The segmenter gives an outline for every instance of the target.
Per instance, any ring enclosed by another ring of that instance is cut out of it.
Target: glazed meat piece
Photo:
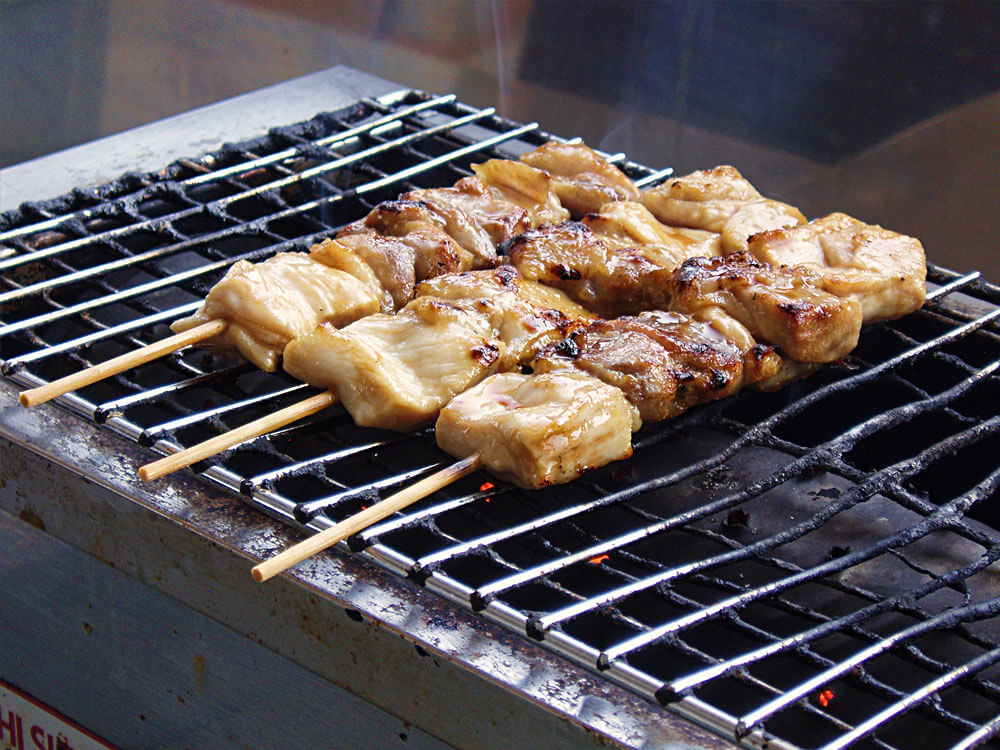
[[[328,240],[313,248],[311,252],[315,254],[322,250],[324,257],[316,259],[330,264],[326,257],[328,250],[326,243],[336,242],[339,246],[347,249],[367,265],[389,297],[388,304],[383,304],[382,312],[387,312],[400,308],[413,298],[416,285],[416,254],[412,246],[400,238],[384,236],[371,231],[354,234],[341,235],[337,240]]]
[[[399,239],[414,251],[414,269],[416,282],[444,273],[466,270],[476,267],[476,258],[445,231],[442,219],[421,204],[413,201],[387,201],[377,205],[365,218],[345,226],[336,237],[341,241],[352,235],[376,234]]]
[[[582,371],[622,390],[630,402],[637,407],[643,421],[656,421],[676,417],[692,406],[730,395],[744,385],[743,354],[738,347],[706,323],[679,313],[654,311],[610,320],[598,320],[542,350],[532,365],[536,373],[557,371],[570,368]]]
[[[690,257],[709,257],[719,255],[721,249],[720,236],[713,232],[668,226],[660,222],[643,204],[632,201],[618,201],[605,204],[599,211],[587,215],[583,221],[595,235],[615,248],[622,249],[640,248],[651,261],[663,267],[673,269]]]
[[[567,222],[563,224],[528,231],[507,245],[507,250],[511,262],[525,278],[560,289],[583,306],[607,317],[662,307],[670,301],[665,284],[672,271],[651,261],[639,248],[616,248],[600,239],[583,223]]]
[[[805,218],[797,208],[762,196],[736,169],[730,166],[720,166],[713,169],[694,172],[686,176],[670,179],[661,185],[646,192],[643,196],[642,201],[658,219],[666,224],[707,230],[720,233],[723,251],[727,253],[746,249],[749,238],[763,231],[805,224]]]
[[[839,298],[818,287],[815,274],[803,266],[779,268],[763,263],[747,253],[741,252],[718,258],[692,258],[678,268],[669,283],[671,295],[670,309],[687,313],[713,324],[735,342],[734,334],[727,330],[730,318],[745,327],[752,336],[777,346],[785,356],[804,363],[826,363],[842,358],[857,345],[862,319],[861,306],[855,300]]]
[[[524,209],[506,199],[499,190],[486,185],[476,177],[469,177],[459,180],[453,187],[413,190],[401,195],[400,200],[417,202],[425,206],[442,220],[445,231],[473,256],[475,269],[491,267],[498,263],[496,246],[519,234],[530,226],[530,218]]]
[[[581,373],[561,372],[539,375],[505,373],[494,375],[452,399],[441,412],[436,424],[437,443],[442,449],[461,459],[479,450],[487,468],[496,475],[524,487],[535,488],[571,481],[586,471],[632,455],[631,433],[641,425],[636,412],[619,390]]]
[[[483,183],[499,190],[505,199],[524,209],[528,214],[532,228],[550,224],[556,224],[570,219],[569,211],[564,208],[552,188],[552,179],[548,172],[531,166],[523,162],[499,159],[492,159],[480,164],[471,165],[473,172]]]
[[[223,333],[204,343],[206,347],[241,355],[263,370],[273,373],[289,340],[313,330],[320,323],[341,326],[380,310],[382,290],[342,270],[331,268],[302,253],[280,253],[257,265],[244,260],[234,263],[223,278],[210,290],[203,304],[192,316],[177,321],[170,327],[176,334],[211,320],[224,320],[229,324]]]
[[[506,246],[511,262],[526,278],[563,290],[576,301],[606,317],[611,317],[665,307],[670,299],[666,282],[675,268],[689,257],[718,254],[718,236],[708,232],[668,227],[660,223],[640,203],[623,201],[603,205],[601,211],[588,215],[581,223],[569,222],[528,231]]]
[[[781,356],[772,345],[758,343],[746,329],[732,319],[727,326],[734,339],[725,336],[712,324],[681,313],[650,310],[637,316],[626,316],[612,320],[599,320],[575,330],[566,339],[550,344],[540,351],[532,365],[536,373],[574,369],[584,372],[620,389],[638,409],[643,421],[650,422],[676,417],[695,405],[726,397],[749,385],[769,391],[812,372],[815,366],[798,363]]]
[[[508,370],[530,361],[542,346],[565,335],[579,320],[593,316],[560,292],[523,279],[513,266],[501,266],[495,269],[449,274],[424,282],[418,287],[417,294],[450,300],[474,310],[488,318],[497,336],[505,343],[505,353],[501,360],[500,369]]]
[[[572,218],[579,219],[591,212],[598,211],[606,202],[624,200],[641,201],[641,194],[632,181],[620,170],[587,146],[580,144],[549,142],[536,149],[521,155],[520,160],[531,166],[548,172],[552,178],[552,188],[565,208],[569,210]]]
[[[866,323],[900,317],[915,311],[923,305],[926,292],[926,259],[922,245],[917,239],[862,222],[842,213],[836,213],[794,228],[771,231],[755,236],[749,244],[749,251],[760,260],[776,265],[802,265],[811,269],[819,276],[819,286],[838,297],[854,299],[860,303]]]
[[[419,296],[432,296],[455,300],[502,295],[511,295],[537,308],[557,311],[571,319],[596,317],[592,313],[558,289],[525,279],[515,266],[502,265],[497,268],[447,274],[422,282],[415,293]]]
[[[496,337],[489,318],[455,302],[419,296],[395,315],[375,314],[359,320],[339,330],[331,326],[322,326],[286,346],[284,367],[293,376],[311,385],[333,391],[358,425],[408,431],[433,422],[441,408],[454,396],[496,370],[505,353],[505,344]]]

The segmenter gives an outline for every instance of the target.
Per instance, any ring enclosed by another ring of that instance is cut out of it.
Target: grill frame
[[[522,633],[531,631],[530,623],[520,613],[493,602],[476,600],[473,590],[448,580],[437,572],[432,572],[423,582],[428,589],[460,605],[480,610],[480,614],[487,619]],[[697,699],[685,697],[678,701],[671,701],[671,708],[724,734],[729,734],[740,729],[734,717],[728,717]],[[996,305],[997,290],[972,276],[964,277],[932,266],[932,275],[945,291],[937,294],[954,298],[955,290],[962,289],[978,297],[988,297],[990,304]],[[664,697],[663,684],[651,682],[648,676],[631,667],[613,666],[600,670],[605,676],[638,692],[648,698]],[[599,667],[600,653],[569,639],[550,632],[544,640],[565,657],[591,668]],[[405,575],[412,573],[412,565],[392,549],[381,545],[365,547],[366,555],[384,567]],[[297,523],[294,509],[260,492],[250,498],[252,503],[286,522]],[[214,468],[204,473],[212,480],[238,493],[243,487],[243,478],[224,469]],[[105,421],[131,440],[142,438],[142,430],[113,417]],[[64,397],[63,404],[89,419],[94,408],[78,396]],[[762,733],[750,733],[743,737],[744,743],[753,746],[769,743],[771,747],[782,746],[781,742]],[[332,522],[317,518],[307,524],[313,528],[323,528]],[[22,379],[23,384],[34,385],[31,379]],[[386,533],[384,523],[380,533]]]

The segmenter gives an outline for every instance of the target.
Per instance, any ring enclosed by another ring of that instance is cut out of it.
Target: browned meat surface
[[[622,390],[630,402],[637,407],[643,421],[657,421],[677,416],[692,406],[730,395],[744,384],[744,353],[709,324],[679,313],[656,311],[609,320],[599,320],[577,331],[567,338],[544,348],[533,363],[535,372],[550,372],[570,368],[582,371]]]
[[[553,188],[561,203],[570,213],[574,219],[579,219],[588,213],[598,211],[606,202],[624,200],[641,201],[641,193],[624,173],[590,148],[582,144],[569,144],[550,142],[524,154],[519,159],[529,165],[548,172],[552,176]]]
[[[659,222],[642,204],[628,201],[606,203],[599,212],[590,213],[581,223],[569,222],[528,231],[507,245],[510,262],[528,279],[561,289],[578,302],[606,317],[612,317],[665,307],[670,299],[666,282],[673,270],[689,257],[718,254],[718,235],[709,232],[668,227]]]
[[[480,164],[472,164],[472,170],[483,183],[499,190],[507,200],[524,209],[529,214],[531,227],[560,223],[570,219],[569,211],[564,208],[552,188],[552,179],[548,172],[519,161],[492,159]]]
[[[632,201],[618,201],[605,204],[599,211],[588,214],[583,221],[595,235],[615,248],[625,250],[640,248],[649,261],[666,268],[675,268],[690,257],[709,257],[721,254],[720,236],[713,232],[668,226],[660,222],[643,204]]]
[[[736,169],[730,166],[721,166],[671,179],[644,194],[642,201],[658,219],[666,224],[713,231],[720,234],[724,253],[746,250],[749,239],[759,232],[802,224],[807,220],[797,208],[762,196]]]
[[[368,266],[390,298],[388,309],[383,305],[383,313],[400,308],[413,298],[416,284],[416,254],[412,246],[399,238],[380,235],[372,231],[343,235],[334,241],[349,250]],[[330,263],[326,260],[326,243],[322,243],[312,249],[310,253],[317,254],[322,247],[324,257],[316,257],[322,262]]]
[[[394,315],[373,314],[339,330],[329,326],[323,326],[290,342],[285,351],[284,367],[293,376],[305,382],[334,392],[358,425],[408,431],[433,422],[440,409],[454,396],[498,369],[506,347],[497,337],[488,317],[460,304],[428,297],[418,297]]]
[[[424,282],[418,287],[417,294],[450,300],[471,308],[489,319],[496,334],[505,344],[505,353],[501,362],[501,369],[512,369],[531,360],[542,346],[565,335],[569,328],[579,320],[594,317],[559,291],[524,279],[513,266],[501,266],[494,269],[449,274]]]
[[[862,307],[865,322],[897,318],[915,311],[923,305],[926,292],[926,261],[923,247],[917,239],[862,222],[842,213],[835,213],[801,226],[767,232],[754,237],[749,244],[749,251],[760,260],[776,265],[804,265],[815,272],[823,289],[840,297],[857,300]]]
[[[274,371],[289,341],[312,330],[321,323],[341,326],[380,310],[382,291],[344,271],[325,266],[303,253],[280,253],[257,265],[246,261],[237,261],[209,292],[203,304],[192,316],[176,321],[171,327],[174,332],[184,331],[210,320],[224,320],[229,324],[223,333],[204,343],[206,347],[241,355],[263,370]]]
[[[670,310],[685,312],[712,323],[729,338],[741,345],[739,332],[734,322],[745,328],[751,336],[777,346],[786,357],[805,363],[826,363],[842,358],[856,346],[862,321],[861,306],[856,301],[837,297],[818,287],[815,274],[803,266],[779,268],[763,263],[747,253],[741,252],[718,258],[696,258],[686,261],[669,282],[671,296]]]
[[[525,279],[515,266],[502,265],[495,268],[444,275],[422,282],[415,293],[420,296],[433,296],[454,300],[503,295],[512,295],[537,308],[557,311],[571,319],[596,317],[592,313],[558,289]]]
[[[664,307],[670,300],[665,285],[672,271],[650,260],[639,248],[616,248],[600,239],[584,223],[568,222],[563,224],[528,231],[507,246],[511,263],[518,268],[525,278],[560,289],[582,305],[606,317]]]
[[[539,375],[504,373],[491,376],[467,391],[456,396],[441,412],[436,424],[436,434],[439,447],[460,459],[480,451],[485,466],[496,475],[524,487],[533,488],[571,481],[586,471],[632,455],[631,434],[640,424],[634,409],[619,390],[580,373],[562,372]]]
[[[422,204],[410,201],[387,201],[377,205],[365,218],[347,225],[337,235],[338,241],[352,235],[373,233],[398,239],[413,250],[415,277],[418,282],[444,273],[466,270],[476,267],[476,258],[451,237],[445,230],[441,219]]]
[[[493,267],[498,262],[496,246],[519,234],[530,226],[530,217],[524,209],[506,199],[500,190],[483,184],[478,178],[470,177],[459,180],[453,187],[414,190],[400,195],[401,200],[421,203],[441,219],[445,231],[475,258],[473,268]]]

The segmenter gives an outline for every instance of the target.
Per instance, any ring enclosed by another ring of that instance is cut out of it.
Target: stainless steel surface
[[[610,744],[631,747],[711,748],[726,744],[649,703],[539,647],[351,555],[334,552],[312,559],[285,578],[263,587],[253,583],[247,572],[253,560],[268,556],[299,537],[299,533],[260,514],[231,493],[186,474],[147,488],[135,480],[135,469],[150,453],[55,406],[24,410],[16,405],[16,390],[5,382],[0,384],[0,423],[4,442],[2,508],[9,516],[27,522],[244,636],[442,740],[462,747],[492,747],[513,743],[573,747]],[[85,185],[105,177],[107,143],[93,149],[73,150],[34,163],[43,172],[90,167],[94,176]],[[316,89],[316,78],[286,84],[292,101]],[[197,113],[221,128],[243,108]],[[271,123],[295,120],[278,105],[270,109]],[[335,90],[345,72],[336,69],[322,75]],[[101,692],[101,674],[90,674],[93,691]],[[68,398],[62,405],[85,410],[79,399]],[[58,708],[59,695],[40,695]],[[0,553],[0,562],[8,571],[13,562]],[[386,84],[377,83],[374,93],[384,92]],[[331,108],[317,100],[316,110]]]

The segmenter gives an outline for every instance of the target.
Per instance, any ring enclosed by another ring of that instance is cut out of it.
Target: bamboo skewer
[[[364,510],[305,540],[292,546],[275,556],[253,567],[251,573],[256,582],[265,581],[306,559],[363,530],[372,524],[452,483],[477,470],[482,464],[481,454],[477,452],[447,467],[386,498]]]
[[[188,330],[155,342],[45,384],[22,392],[19,397],[20,404],[25,407],[38,405],[69,392],[98,382],[102,380],[159,358],[190,345],[203,341],[223,332],[228,324],[225,320],[212,320]]]
[[[142,481],[152,481],[222,452],[240,443],[273,431],[318,412],[338,402],[336,396],[330,391],[326,391],[272,413],[175,453],[142,466],[138,471],[138,475]]]

